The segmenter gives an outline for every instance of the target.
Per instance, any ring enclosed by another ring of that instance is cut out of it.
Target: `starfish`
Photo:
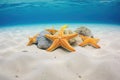
[[[45,30],[49,32],[53,35],[57,32],[56,28],[55,30],[53,26],[51,29],[47,29]]]
[[[75,49],[69,44],[68,40],[77,36],[78,34],[77,33],[66,35],[64,33],[64,29],[68,26],[66,25],[62,26],[62,27],[58,33],[57,35],[51,35],[47,34],[45,35],[46,37],[47,38],[53,41],[52,45],[46,50],[48,51],[52,51],[58,47],[60,46],[68,50],[69,51],[75,51]]]
[[[89,44],[90,45],[96,48],[100,48],[99,44],[98,46],[97,43],[99,40],[99,39],[89,37],[81,35],[79,36],[82,38],[83,42],[78,45],[80,46],[84,46]]]
[[[37,38],[39,34],[34,35],[33,37],[29,37],[29,41],[27,45],[28,46],[29,46],[37,42]]]

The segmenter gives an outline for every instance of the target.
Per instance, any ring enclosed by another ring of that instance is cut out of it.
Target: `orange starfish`
[[[80,46],[84,46],[89,44],[90,45],[96,48],[100,48],[99,44],[98,46],[97,43],[99,40],[99,39],[89,37],[81,35],[79,36],[82,38],[83,42],[78,45]]]
[[[52,29],[47,29],[45,30],[49,32],[53,35],[58,31],[53,28],[55,27],[50,28]]]
[[[64,29],[65,29],[67,25],[64,25],[60,30],[58,33],[58,35],[48,35],[50,34],[45,35],[47,38],[53,41],[52,45],[46,50],[48,51],[52,51],[58,47],[60,46],[68,50],[69,51],[75,51],[75,49],[69,44],[68,40],[72,38],[77,36],[78,34],[77,33],[66,35],[64,33]]]
[[[36,36],[30,37],[29,36],[29,41],[27,45],[28,46],[29,46],[37,42],[37,38],[39,34],[34,35]]]

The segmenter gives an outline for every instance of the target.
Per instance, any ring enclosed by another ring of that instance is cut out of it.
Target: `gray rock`
[[[86,27],[83,26],[78,28],[74,31],[77,33],[85,36],[93,37],[93,35],[91,31],[91,30]]]
[[[47,49],[49,46],[50,48],[50,46],[52,43],[53,42],[45,37],[46,34],[51,34],[47,31],[43,31],[41,32],[40,32],[39,36],[37,38],[37,47],[41,49]]]

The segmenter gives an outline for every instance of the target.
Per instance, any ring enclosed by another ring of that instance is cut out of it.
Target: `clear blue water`
[[[29,0],[0,0],[0,26],[20,25],[30,24],[53,23],[99,23],[116,24],[120,24],[120,0]]]

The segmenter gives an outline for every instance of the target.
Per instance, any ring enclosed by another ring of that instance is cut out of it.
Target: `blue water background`
[[[0,26],[20,25],[31,24],[41,24],[46,23],[44,24],[55,23],[99,23],[116,24],[120,24],[120,0],[46,0],[48,1],[42,0],[44,1],[29,2],[25,1],[21,2],[9,2],[1,1],[0,6]]]

